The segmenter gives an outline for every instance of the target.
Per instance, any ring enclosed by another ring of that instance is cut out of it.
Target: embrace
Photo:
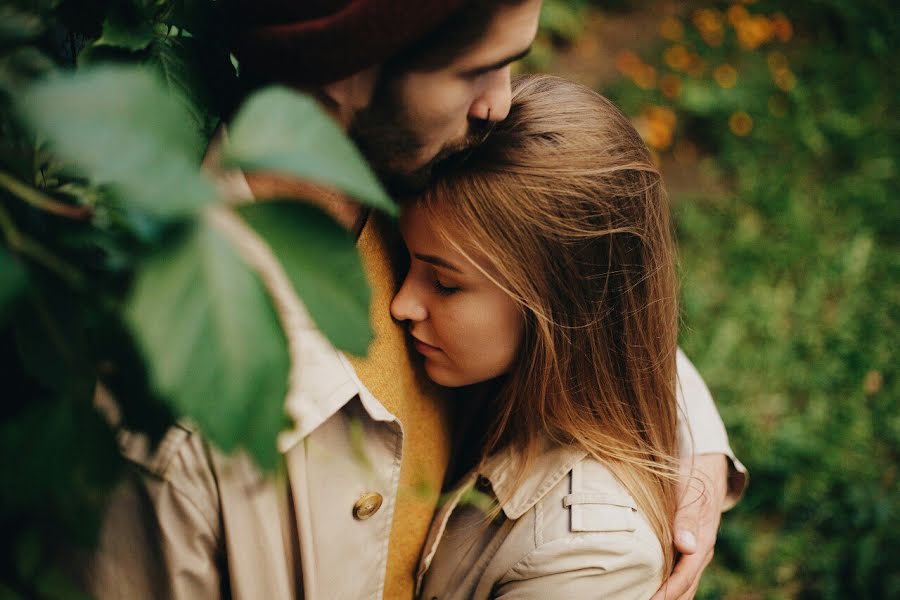
[[[221,173],[223,186],[235,199],[300,198],[319,206],[355,236],[372,290],[371,320],[376,337],[365,359],[340,354],[315,330],[298,299],[279,284],[278,264],[262,277],[278,302],[297,374],[284,405],[297,424],[280,439],[284,467],[277,477],[264,477],[245,456],[223,456],[187,425],[174,427],[151,453],[137,437],[124,436],[123,451],[135,469],[107,509],[99,550],[84,565],[84,586],[99,598],[385,599],[545,598],[692,598],[712,554],[721,512],[733,506],[746,486],[746,471],[734,456],[708,390],[678,346],[677,279],[667,197],[651,156],[627,118],[611,102],[585,87],[550,76],[511,77],[510,65],[528,52],[537,30],[541,0],[359,0],[302,3],[231,1],[231,46],[247,88],[278,82],[313,96],[348,133],[403,209],[397,224],[328,189],[271,174]],[[263,242],[247,230],[243,246],[264,256]],[[214,138],[206,163],[216,170]]]

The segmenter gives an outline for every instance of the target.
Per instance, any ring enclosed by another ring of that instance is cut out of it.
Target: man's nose
[[[498,122],[506,118],[509,114],[511,99],[511,66],[506,66],[488,75],[486,86],[481,94],[473,103],[470,109],[469,116],[476,119]]]
[[[408,276],[390,304],[390,310],[392,317],[398,321],[405,321],[407,320],[415,322],[422,321],[427,318],[427,311],[421,301],[419,301],[415,292],[414,287]]]

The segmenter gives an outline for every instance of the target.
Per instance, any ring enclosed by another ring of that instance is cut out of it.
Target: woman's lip
[[[413,338],[415,347],[417,351],[424,354],[438,352],[441,350],[438,347],[428,344],[414,337]]]

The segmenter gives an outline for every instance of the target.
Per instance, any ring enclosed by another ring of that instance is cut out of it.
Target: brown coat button
[[[379,510],[382,505],[383,501],[382,495],[376,492],[367,492],[360,497],[354,505],[353,510],[353,517],[359,520],[365,520],[371,517]]]

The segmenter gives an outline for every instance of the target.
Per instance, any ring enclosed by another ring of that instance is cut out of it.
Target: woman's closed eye
[[[442,282],[440,278],[436,274],[433,279],[433,284],[436,292],[441,295],[448,296],[458,292],[460,288],[453,285],[448,282]]]

